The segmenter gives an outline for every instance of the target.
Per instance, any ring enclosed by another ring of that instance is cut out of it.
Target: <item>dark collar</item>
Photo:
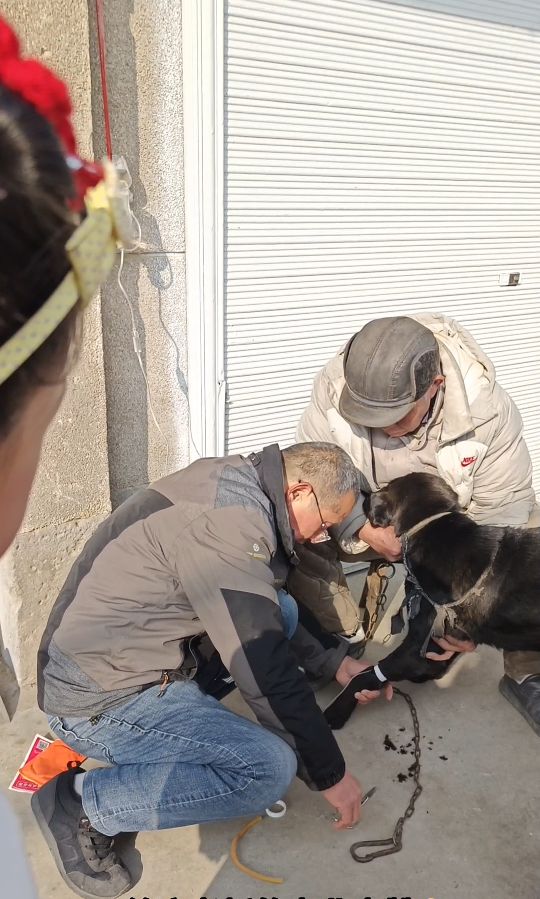
[[[411,551],[411,538],[416,538],[418,533],[423,531],[424,527],[428,527],[437,519],[443,517],[442,513],[426,519],[400,536],[402,543],[402,560],[406,573],[407,578],[417,593],[425,597],[435,608],[442,607],[448,608],[460,605],[467,601],[472,594],[479,589],[479,585],[482,584],[489,572],[493,570],[497,556],[501,548],[503,540],[508,528],[499,528],[499,533],[494,543],[489,561],[475,583],[464,592],[460,599],[452,601],[452,597],[444,598],[439,597],[435,600],[421,586],[413,570],[410,557]]]
[[[410,550],[409,541],[410,531],[401,536],[403,550],[402,559],[406,574],[406,578],[412,586],[417,595],[423,597],[436,609],[445,608],[449,608],[462,603],[465,599],[452,600],[452,596],[438,595],[436,599],[426,592],[419,582],[412,568],[410,557]],[[468,590],[464,596],[468,597]]]
[[[406,574],[406,578],[412,586],[417,594],[418,595],[424,598],[432,605],[436,605],[428,594],[424,591],[412,569],[409,554],[409,543],[408,534],[401,535],[402,545],[402,561]]]
[[[278,444],[273,444],[266,447],[260,452],[250,454],[247,458],[255,468],[263,491],[272,503],[277,533],[290,563],[296,565],[299,561],[294,549],[294,537],[289,518],[285,497],[285,488],[283,458]]]

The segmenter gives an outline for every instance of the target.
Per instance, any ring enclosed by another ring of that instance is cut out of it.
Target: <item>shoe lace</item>
[[[87,818],[83,817],[80,821],[80,826],[88,840],[91,848],[96,857],[100,860],[109,859],[112,865],[116,860],[116,856],[112,849],[114,838],[103,834],[93,828]]]

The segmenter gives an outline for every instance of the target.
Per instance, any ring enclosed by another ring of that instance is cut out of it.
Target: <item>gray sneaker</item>
[[[31,804],[36,820],[54,858],[62,878],[74,892],[87,899],[115,899],[131,888],[133,882],[128,871],[113,851],[114,838],[102,834],[93,828],[85,814],[80,797],[72,789],[75,770],[60,774],[31,796]]]
[[[514,680],[505,674],[499,683],[499,689],[502,695],[516,708],[529,724],[539,737],[540,735],[540,674],[536,674],[530,676],[520,683]]]

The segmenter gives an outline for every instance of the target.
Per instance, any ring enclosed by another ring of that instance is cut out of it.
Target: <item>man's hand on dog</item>
[[[441,654],[432,652],[426,652],[426,658],[435,661],[447,661],[457,653],[466,652],[473,652],[476,648],[476,644],[468,640],[459,640],[449,635],[444,638],[433,638],[434,642],[438,644],[445,651]]]
[[[354,676],[372,666],[368,663],[359,661],[346,656],[342,661],[336,673],[335,679],[343,688]],[[364,690],[354,695],[360,705],[364,705],[378,698],[381,692],[380,690],[374,691]],[[391,684],[387,683],[384,687],[384,695],[389,702],[393,696],[393,689]]]
[[[395,534],[393,526],[383,527],[373,527],[368,520],[358,532],[358,538],[366,543],[379,555],[389,561],[394,562],[402,558],[402,548],[400,540]]]

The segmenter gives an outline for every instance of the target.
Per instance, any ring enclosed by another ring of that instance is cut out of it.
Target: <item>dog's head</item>
[[[460,511],[457,495],[439,476],[426,473],[415,472],[393,480],[384,488],[366,498],[364,508],[369,521],[375,527],[385,527],[392,524],[398,537],[424,519],[442,512]]]

